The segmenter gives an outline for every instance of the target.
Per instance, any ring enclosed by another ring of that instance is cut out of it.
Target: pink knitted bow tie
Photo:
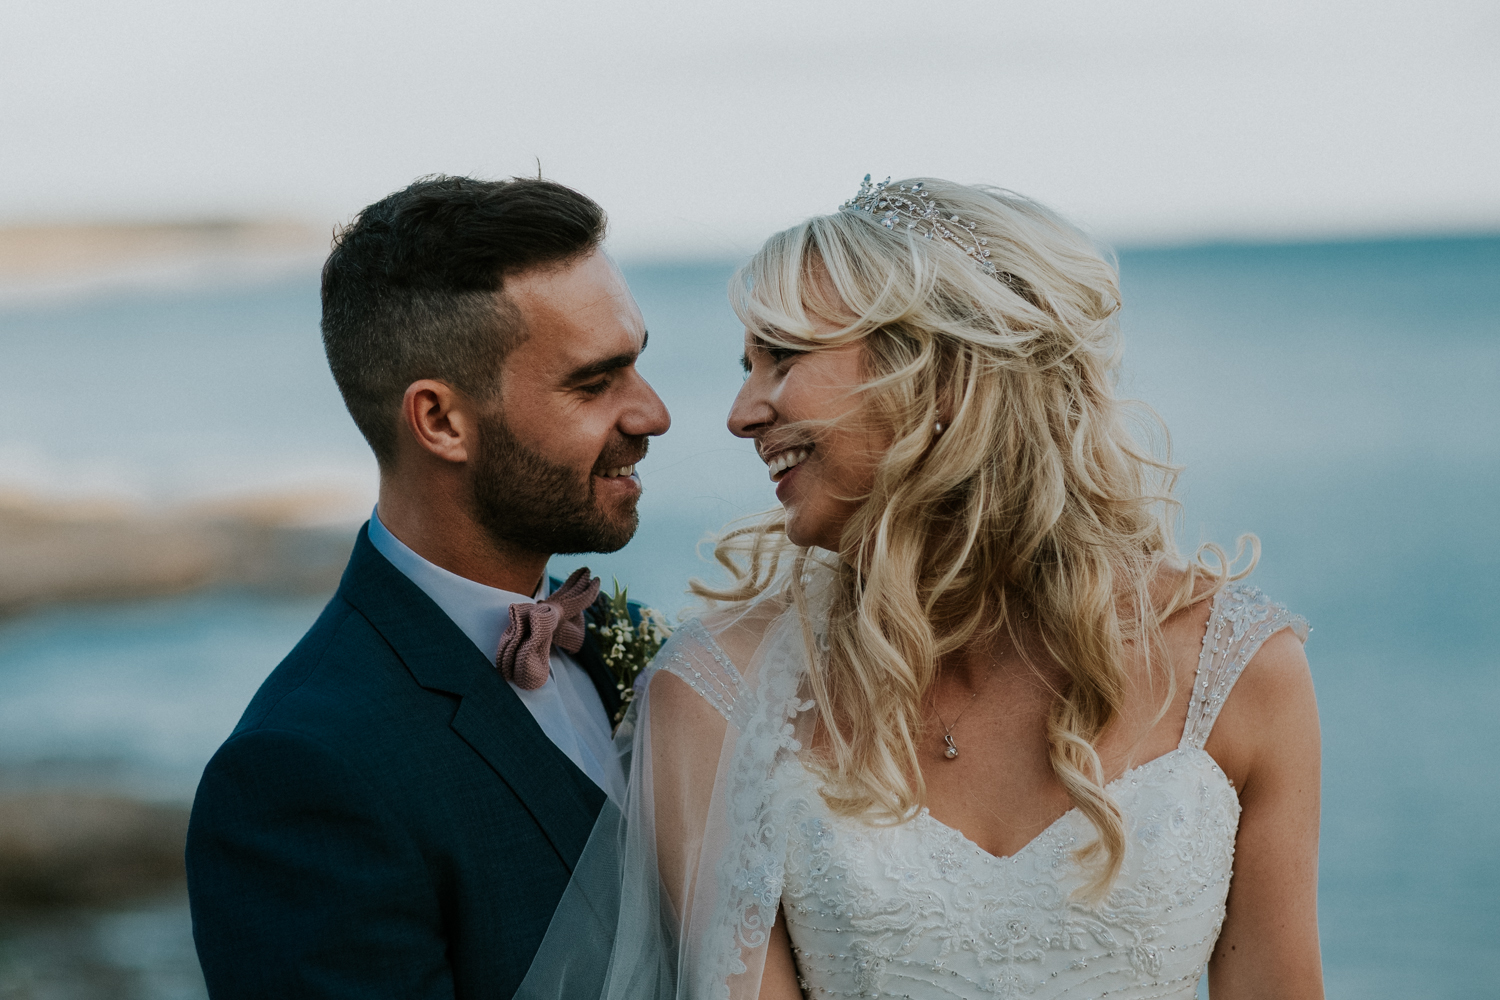
[[[546,683],[550,674],[550,650],[553,645],[572,654],[581,650],[585,635],[584,611],[595,601],[600,589],[600,579],[589,577],[589,568],[583,567],[574,572],[557,592],[536,603],[514,603],[509,606],[509,623],[501,637],[496,658],[496,666],[506,680],[526,690],[534,690]]]

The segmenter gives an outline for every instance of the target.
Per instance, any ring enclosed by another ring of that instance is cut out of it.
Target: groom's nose
[[[660,398],[646,380],[632,370],[634,378],[630,400],[618,423],[620,432],[630,437],[657,436],[663,434],[670,428],[671,420],[669,412]]]

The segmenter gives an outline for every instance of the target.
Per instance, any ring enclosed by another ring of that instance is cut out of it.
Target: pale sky
[[[931,175],[1003,185],[1045,201],[1107,238],[1123,243],[1500,230],[1500,4],[1470,0],[1331,2],[888,2],[637,0],[631,3],[371,2],[160,0],[7,0],[0,8],[0,224],[70,219],[280,215],[327,226],[422,173],[544,173],[596,197],[612,214],[612,247],[624,256],[742,255],[773,230],[838,206],[865,174]]]

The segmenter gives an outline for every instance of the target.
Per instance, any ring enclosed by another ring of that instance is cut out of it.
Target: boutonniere
[[[587,628],[599,638],[598,647],[605,665],[615,680],[622,699],[611,723],[618,727],[633,699],[635,681],[673,632],[664,615],[648,607],[640,606],[638,619],[632,616],[626,589],[621,587],[617,579],[613,583],[613,594],[607,598],[607,609],[602,623],[589,622]]]

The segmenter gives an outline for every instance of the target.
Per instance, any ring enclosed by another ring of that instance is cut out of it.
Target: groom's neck
[[[382,474],[378,506],[379,519],[392,534],[421,557],[450,572],[485,585],[529,596],[535,593],[546,570],[549,554],[502,549],[472,516],[467,505],[456,491],[427,488],[418,490]]]

